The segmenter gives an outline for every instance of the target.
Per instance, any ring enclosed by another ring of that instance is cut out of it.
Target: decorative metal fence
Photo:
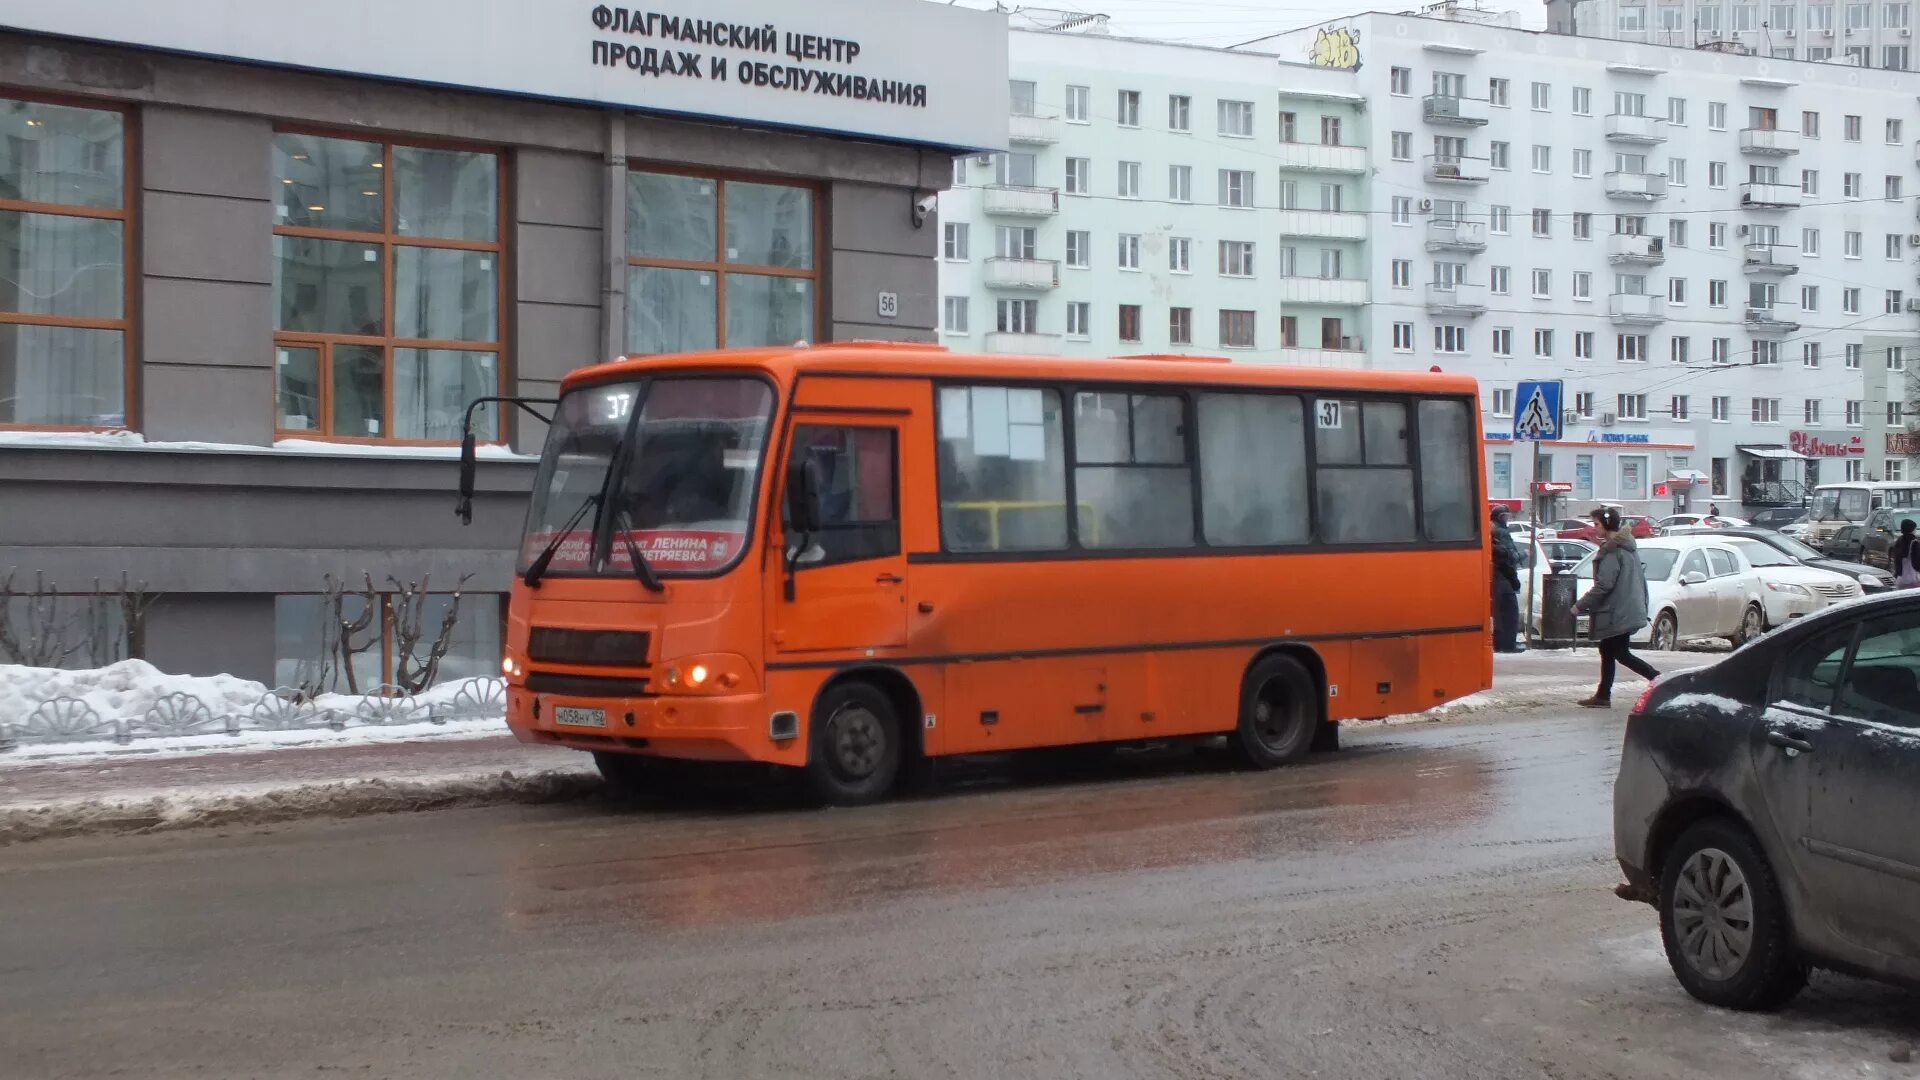
[[[218,711],[196,695],[180,692],[160,696],[138,715],[105,715],[82,698],[58,697],[39,702],[22,720],[0,718],[0,753],[30,745],[110,741],[129,746],[143,739],[222,735],[238,737],[247,733],[380,727],[504,718],[506,684],[500,679],[473,679],[460,686],[450,701],[422,702],[393,686],[378,687],[361,697],[343,700],[331,695],[324,706],[282,686],[243,710]]]

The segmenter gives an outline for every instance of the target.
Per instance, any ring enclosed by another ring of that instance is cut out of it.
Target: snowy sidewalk
[[[260,824],[314,816],[344,816],[511,802],[539,802],[579,797],[599,787],[589,756],[572,750],[519,744],[496,721],[408,740],[402,731],[356,733],[306,732],[304,745],[276,745],[251,739],[227,749],[178,750],[159,743],[119,751],[37,759],[17,754],[0,755],[0,844],[45,837],[225,824]],[[1599,663],[1593,650],[1584,650],[1496,657],[1495,688],[1422,714],[1390,718],[1388,724],[1413,724],[1568,706],[1592,690]],[[1681,653],[1648,657],[1665,672],[1712,663],[1713,653]],[[1620,688],[1621,707],[1638,695],[1640,682],[1629,674]],[[399,737],[399,741],[365,741],[382,735]]]

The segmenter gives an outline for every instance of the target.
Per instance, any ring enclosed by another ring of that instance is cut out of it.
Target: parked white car
[[[1632,638],[1657,650],[1670,650],[1683,641],[1723,638],[1737,645],[1763,634],[1769,625],[1768,587],[1746,558],[1730,546],[1702,537],[1677,537],[1639,540],[1636,547],[1647,577],[1651,622]],[[1592,555],[1572,568],[1579,596],[1592,587]],[[1539,626],[1541,584],[1536,580],[1532,617]],[[1575,632],[1585,637],[1588,619],[1579,616]],[[1809,591],[1803,598],[1809,612],[1819,603]]]
[[[1733,549],[1754,568],[1766,586],[1767,625],[1769,629],[1833,604],[1860,598],[1865,593],[1858,579],[1839,573],[1808,566],[1764,542],[1746,537],[1721,537],[1717,542]]]
[[[1513,534],[1516,542],[1524,548],[1526,540],[1537,531],[1531,522],[1510,520],[1507,525],[1509,532]],[[1537,539],[1544,540],[1551,540],[1557,538],[1557,531],[1551,527],[1543,525],[1537,529],[1538,534]]]
[[[1705,528],[1744,527],[1750,524],[1745,520],[1731,517],[1689,513],[1672,515],[1654,522],[1656,529],[1665,530],[1680,528]]]

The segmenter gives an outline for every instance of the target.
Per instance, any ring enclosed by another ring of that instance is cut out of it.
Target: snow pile
[[[123,431],[67,432],[0,431],[0,447],[75,449],[101,449],[160,452],[283,454],[350,457],[458,459],[460,451],[458,446],[412,446],[381,444],[337,443],[318,440],[282,439],[269,446],[192,441],[150,441],[137,432]],[[537,455],[521,454],[503,445],[477,445],[476,456],[482,460],[537,462]]]
[[[1664,707],[1683,709],[1694,708],[1708,710],[1729,716],[1738,716],[1748,707],[1736,700],[1719,695],[1700,693],[1686,693],[1678,695],[1664,702]]]
[[[0,665],[0,720],[21,725],[42,702],[63,698],[77,699],[87,704],[103,719],[144,717],[159,699],[174,693],[187,693],[201,700],[215,716],[246,715],[270,690],[262,684],[226,675],[203,677],[167,675],[141,659],[130,659],[99,669],[70,670]]]

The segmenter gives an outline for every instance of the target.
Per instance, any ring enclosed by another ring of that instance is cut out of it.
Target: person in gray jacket
[[[1597,694],[1578,703],[1587,708],[1609,708],[1617,664],[1622,664],[1650,681],[1658,678],[1658,671],[1630,651],[1631,636],[1649,623],[1649,598],[1645,574],[1631,531],[1623,528],[1618,509],[1603,508],[1591,514],[1603,543],[1593,559],[1594,585],[1574,606],[1574,613],[1589,615],[1589,638],[1599,644],[1601,676]]]

